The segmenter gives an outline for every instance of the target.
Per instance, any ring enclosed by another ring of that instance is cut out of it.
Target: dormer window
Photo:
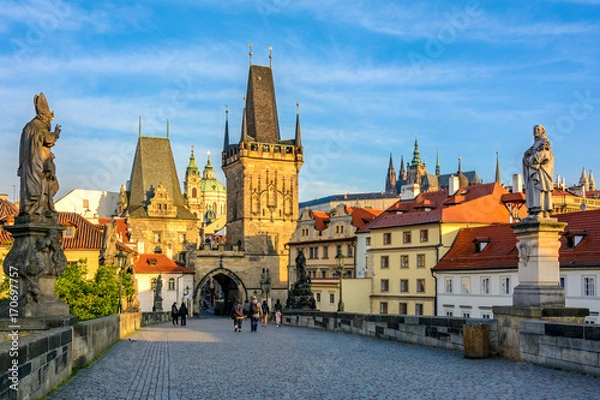
[[[565,234],[567,247],[568,249],[572,249],[576,247],[582,241],[584,237],[588,235],[588,231],[581,231],[577,232],[571,231],[567,231]]]
[[[475,253],[479,253],[483,251],[491,241],[489,238],[477,238],[473,240],[473,242],[475,246]]]
[[[75,227],[71,226],[67,226],[64,231],[63,236],[65,238],[74,238],[76,233],[76,231]]]

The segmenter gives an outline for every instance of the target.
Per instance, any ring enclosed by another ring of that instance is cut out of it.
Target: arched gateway
[[[215,315],[222,315],[228,313],[236,299],[239,298],[244,302],[247,297],[247,289],[240,277],[232,271],[223,267],[219,267],[210,271],[201,279],[199,281],[194,290],[194,303],[199,305],[198,310],[200,310],[202,306],[202,290],[212,277],[220,286],[223,294],[222,299],[215,299],[214,303],[215,309]]]

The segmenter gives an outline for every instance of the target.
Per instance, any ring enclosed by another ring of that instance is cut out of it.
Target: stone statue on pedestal
[[[155,290],[154,295],[154,300],[153,311],[159,312],[163,312],[162,301],[163,301],[162,294],[162,278],[161,274],[159,274],[156,280]]]
[[[44,93],[33,96],[36,115],[23,129],[20,140],[18,176],[20,177],[20,209],[14,225],[4,227],[12,235],[14,242],[4,261],[4,272],[12,278],[13,287],[18,287],[18,316],[45,319],[69,317],[69,306],[54,295],[55,279],[65,270],[67,261],[62,248],[62,231],[65,229],[58,224],[58,214],[54,207],[53,197],[59,189],[53,154],[50,150],[60,136],[60,125],[51,132],[51,122],[55,113],[49,109]]]
[[[50,150],[58,139],[60,135],[60,125],[56,125],[54,131],[51,131],[51,122],[54,117],[54,112],[49,109],[47,101],[43,93],[34,96],[34,103],[36,115],[23,129],[20,140],[18,176],[20,177],[20,215],[29,217],[29,221],[36,222],[56,214],[53,198],[59,188],[54,161],[54,155]]]
[[[312,310],[316,309],[316,303],[311,288],[311,282],[306,270],[306,259],[302,251],[300,250],[295,260],[296,264],[297,280],[290,291],[286,303],[286,308],[293,309],[297,309]]]
[[[536,221],[539,217],[544,218],[549,218],[553,208],[552,201],[554,159],[550,142],[547,137],[545,128],[541,125],[535,125],[533,129],[534,139],[533,145],[524,153],[523,160],[523,171],[526,194],[526,204],[529,215],[527,219]]]

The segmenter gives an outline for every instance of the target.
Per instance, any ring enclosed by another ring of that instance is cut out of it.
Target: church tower
[[[392,155],[390,152],[390,157],[389,164],[387,172],[385,188],[385,192],[387,193],[396,194],[396,176],[395,171],[393,165]]]
[[[243,111],[241,135],[239,143],[229,145],[229,132],[226,128],[224,146],[222,154],[222,166],[227,182],[227,244],[237,246],[246,253],[265,254],[284,254],[284,244],[288,242],[295,230],[298,217],[298,175],[303,162],[303,149],[301,144],[300,121],[299,110],[296,116],[295,139],[281,140],[280,133],[272,68],[267,66],[251,65],[248,76],[246,103]]]
[[[193,147],[192,148],[189,163],[186,169],[184,184],[184,194],[188,208],[196,217],[201,218],[203,210],[201,199],[200,201],[198,190],[200,182],[200,176],[199,169],[196,163]]]
[[[413,157],[412,161],[408,164],[407,173],[407,178],[408,184],[416,184],[421,185],[421,179],[426,173],[426,164],[422,161],[420,157],[420,153],[417,139],[415,138]]]

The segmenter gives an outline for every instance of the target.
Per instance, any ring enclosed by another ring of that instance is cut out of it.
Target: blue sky
[[[282,138],[293,138],[296,102],[300,102],[305,163],[301,172],[300,200],[307,200],[336,193],[382,191],[390,152],[398,169],[401,155],[410,160],[416,135],[429,172],[433,172],[438,151],[443,174],[455,171],[460,156],[465,170],[475,169],[485,182],[494,180],[495,152],[499,152],[503,182],[521,170],[521,154],[532,144],[532,125],[545,124],[556,158],[555,172],[575,185],[583,167],[593,170],[600,181],[598,126],[600,122],[600,1],[304,1],[300,0],[95,2],[36,0],[30,1],[0,1],[0,152],[0,191],[12,195],[17,179],[18,141],[23,125],[34,116],[32,96],[43,90],[55,115],[55,122],[62,125],[62,135],[54,150],[62,195],[74,187],[115,191],[129,178],[138,132],[138,116],[142,115],[144,136],[164,136],[168,117],[172,145],[181,181],[193,144],[200,166],[210,150],[213,164],[219,168],[226,104],[229,108],[231,140],[238,140],[248,69],[248,43],[253,43],[253,63],[268,65],[269,46],[273,46],[273,65]]]

